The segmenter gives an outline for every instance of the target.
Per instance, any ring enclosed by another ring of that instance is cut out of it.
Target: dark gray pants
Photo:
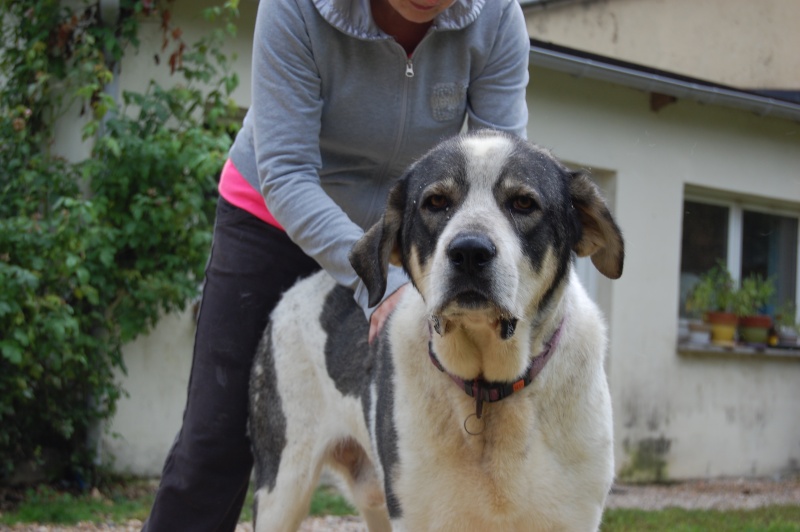
[[[304,254],[284,233],[220,198],[218,205],[212,249],[206,270],[202,301],[198,318],[192,366],[182,426],[167,457],[153,508],[144,528],[147,532],[210,531],[231,531],[235,528],[247,490],[253,461],[246,431],[249,375],[253,357],[269,316],[282,293],[300,278],[308,276],[320,268],[316,262]]]

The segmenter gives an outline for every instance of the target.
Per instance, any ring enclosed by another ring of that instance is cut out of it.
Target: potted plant
[[[798,334],[800,331],[800,323],[796,323],[796,306],[791,301],[787,301],[777,310],[775,318],[778,340],[778,345],[783,346],[798,346]]]
[[[742,341],[752,344],[767,345],[769,331],[772,326],[772,318],[768,315],[764,314],[763,311],[775,291],[774,281],[756,274],[747,277],[742,280],[740,289],[735,294],[734,310],[739,317],[739,331]]]
[[[711,341],[716,344],[723,345],[733,345],[738,321],[738,317],[733,311],[736,293],[733,280],[724,262],[718,261],[716,265],[702,275],[688,296],[686,306],[688,311],[701,313],[705,322],[711,326]]]

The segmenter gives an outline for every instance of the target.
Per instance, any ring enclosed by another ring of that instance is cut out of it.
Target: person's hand
[[[379,305],[370,317],[370,324],[368,341],[371,344],[380,332],[384,324],[392,312],[399,301],[402,294],[408,285],[409,284],[404,284]]]

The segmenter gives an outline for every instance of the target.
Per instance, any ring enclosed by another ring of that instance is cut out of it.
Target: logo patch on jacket
[[[431,107],[434,120],[439,121],[448,121],[463,117],[466,99],[466,87],[458,83],[439,83],[433,86],[431,97]]]

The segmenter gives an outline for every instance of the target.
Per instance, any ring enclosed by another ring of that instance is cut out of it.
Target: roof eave
[[[573,4],[578,2],[587,3],[587,0],[518,0],[519,3],[523,10],[545,9],[557,5]]]
[[[702,103],[746,110],[762,116],[778,117],[800,122],[800,104],[794,103],[752,93],[703,83],[699,80],[694,82],[684,76],[680,79],[671,77],[666,73],[661,74],[639,70],[631,66],[625,66],[591,58],[571,54],[563,49],[555,50],[532,42],[530,60],[532,65],[591,79],[609,82],[653,93],[658,93]]]

